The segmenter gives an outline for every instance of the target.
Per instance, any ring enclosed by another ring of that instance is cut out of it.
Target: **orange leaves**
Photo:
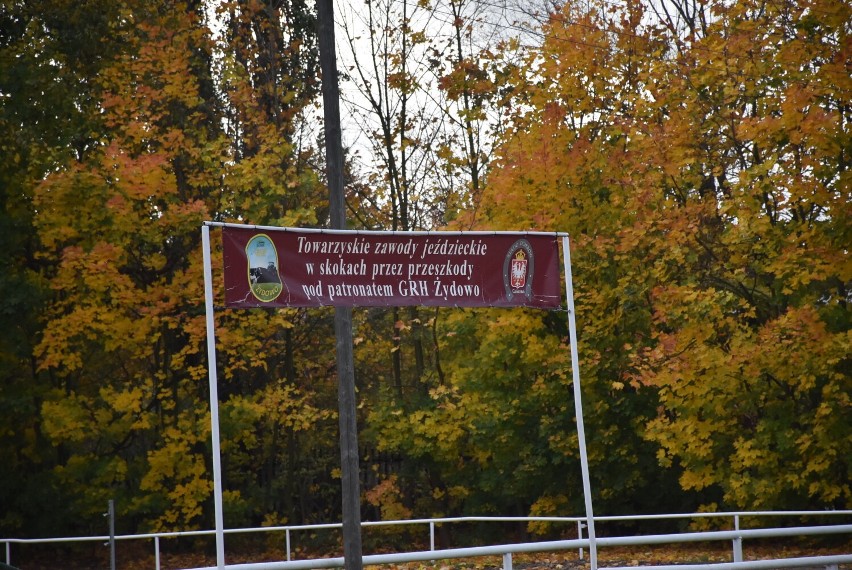
[[[847,72],[829,81],[833,62],[843,56],[840,46],[805,38],[817,25],[823,38],[844,35],[836,25],[745,1],[723,6],[703,36],[675,46],[679,59],[666,59],[658,48],[642,54],[640,46],[660,47],[658,31],[640,28],[633,13],[610,19],[569,11],[552,17],[544,44],[529,55],[527,77],[518,79],[517,112],[498,149],[481,206],[496,227],[567,230],[572,236],[584,382],[599,411],[629,410],[641,436],[658,447],[657,460],[666,470],[679,469],[681,487],[692,490],[721,489],[727,504],[739,507],[810,503],[841,504],[850,497],[848,484],[826,474],[848,471],[852,449],[837,420],[849,397],[834,397],[849,390],[847,360],[840,356],[850,339],[846,287],[852,265],[848,258],[848,176],[838,159],[846,146],[841,105],[850,84]],[[602,441],[623,426],[611,420],[592,432]]]
[[[402,502],[403,495],[398,486],[398,479],[396,475],[390,475],[377,484],[377,485],[365,493],[365,498],[368,503],[375,506],[380,507],[381,516],[382,520],[400,520],[409,519],[412,514],[411,510],[405,507]]]
[[[194,65],[191,60],[198,41],[193,35],[188,13],[175,13],[173,22],[153,23],[139,22],[139,31],[144,34],[144,40],[138,37],[113,66],[106,69],[99,80],[107,93],[104,102],[107,125],[129,135],[125,142],[134,144],[130,147],[138,151],[145,144],[161,144],[169,142],[159,136],[158,127],[166,126],[178,108],[192,109],[200,103],[199,88],[196,75],[187,71]]]
[[[475,97],[481,97],[495,92],[497,85],[491,80],[487,71],[483,66],[483,60],[467,57],[458,62],[450,72],[440,78],[438,84],[439,88],[445,91],[450,100],[457,101],[466,94]],[[480,108],[476,112],[483,112]]]

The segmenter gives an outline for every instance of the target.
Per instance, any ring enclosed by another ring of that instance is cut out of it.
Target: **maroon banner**
[[[494,307],[524,306],[555,309],[561,305],[557,236],[552,234],[500,233],[495,234],[435,232],[426,234],[399,233],[322,232],[309,230],[224,226],[223,230],[225,305],[233,308],[344,306],[423,306]]]

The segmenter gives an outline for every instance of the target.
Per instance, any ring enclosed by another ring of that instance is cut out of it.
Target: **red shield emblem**
[[[519,248],[511,262],[510,284],[513,289],[520,289],[524,288],[526,284],[528,261],[525,252]]]

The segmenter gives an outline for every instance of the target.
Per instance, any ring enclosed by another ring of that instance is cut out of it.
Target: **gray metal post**
[[[110,566],[111,570],[116,570],[115,532],[115,517],[114,500],[109,499],[108,504],[109,532],[110,560]]]
[[[513,570],[513,564],[512,553],[505,553],[503,556],[503,570]]]

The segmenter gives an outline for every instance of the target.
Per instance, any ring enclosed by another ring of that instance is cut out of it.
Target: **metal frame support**
[[[223,570],[225,565],[221,462],[220,449],[217,366],[215,340],[215,328],[212,277],[212,269],[209,227],[205,224],[202,228],[203,262],[205,298],[208,363],[209,394],[211,419],[211,447],[214,481],[214,498],[217,566],[218,570]]]
[[[597,570],[597,550],[588,461],[587,454],[581,397],[577,337],[572,276],[570,257],[570,246],[568,236],[563,236],[562,241],[566,287],[566,297],[568,312],[569,336],[572,366],[573,385],[577,431],[580,454],[582,479],[586,511],[591,570]]]
[[[741,536],[738,536],[732,540],[733,546],[733,562],[738,563],[743,561],[742,538]],[[739,519],[739,515],[734,515],[734,530],[739,532],[740,528]]]

